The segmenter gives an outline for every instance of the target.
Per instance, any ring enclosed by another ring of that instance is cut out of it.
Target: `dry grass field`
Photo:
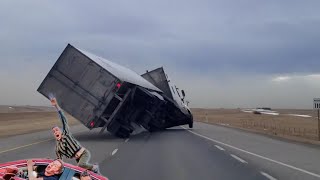
[[[53,107],[39,106],[12,106],[0,105],[0,113],[10,113],[27,112],[50,112],[54,111],[54,109]]]
[[[306,142],[306,140],[315,141],[318,137],[318,128],[316,117],[316,113],[311,110],[284,110],[286,109],[277,110],[280,114],[279,116],[267,115],[264,114],[260,115],[242,112],[241,109],[207,109],[193,108],[192,111],[196,121],[234,127],[248,130],[261,133],[273,135]],[[54,125],[60,124],[57,114],[52,107],[24,106],[0,106],[0,138],[10,136],[24,134],[37,131],[50,129]],[[69,115],[67,115],[70,125],[80,124],[80,123]],[[310,115],[314,118],[297,117],[291,116],[287,114],[299,114]]]
[[[318,140],[318,129],[317,118],[316,120],[317,114],[312,110],[287,110],[285,109],[275,110],[281,114],[277,116],[272,115],[247,113],[241,111],[241,109],[206,109],[194,108],[192,110],[195,120],[207,123],[217,124],[251,130],[257,132],[284,137],[291,139],[300,140]],[[297,114],[310,115],[313,117],[311,118],[291,116],[287,114]]]
[[[0,106],[0,138],[5,137],[39,131],[42,130],[50,130],[52,126],[57,125],[61,125],[60,121],[57,114],[52,107],[43,107],[21,106],[17,107],[5,106]],[[75,119],[68,115],[68,116],[70,126],[79,123]]]

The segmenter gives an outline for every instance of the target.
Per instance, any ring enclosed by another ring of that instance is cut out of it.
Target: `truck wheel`
[[[116,134],[118,137],[123,138],[128,138],[130,135],[129,131],[125,128],[121,127]]]
[[[149,128],[149,132],[154,132],[158,130],[154,127],[154,126],[150,126]]]
[[[189,124],[189,128],[193,128],[193,122],[192,122],[190,123]]]

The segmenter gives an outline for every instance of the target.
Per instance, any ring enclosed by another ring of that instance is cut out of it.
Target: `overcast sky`
[[[163,66],[171,78],[180,88],[185,90],[192,107],[223,107],[228,108],[266,106],[274,108],[312,108],[312,99],[320,96],[320,0],[244,0],[240,1],[236,0],[163,0],[159,1],[145,0],[117,0],[85,1],[75,0],[61,1],[30,0],[26,1],[2,0],[0,4],[0,104],[21,105],[48,105],[47,100],[41,95],[36,90],[65,47],[68,43],[125,66],[141,74],[146,70]]]

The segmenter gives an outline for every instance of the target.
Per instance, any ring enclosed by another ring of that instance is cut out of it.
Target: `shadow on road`
[[[109,133],[105,133],[101,134],[94,132],[96,133],[85,133],[79,134],[75,136],[78,140],[82,141],[86,141],[89,140],[87,141],[100,140],[108,140],[121,139]]]
[[[117,137],[107,132],[108,133],[99,134],[99,132],[85,132],[75,135],[76,138],[81,141],[90,141],[113,140],[118,140],[123,139],[118,137]],[[144,137],[148,134],[149,135],[163,133],[171,133],[182,132],[186,132],[186,130],[185,129],[177,128],[172,128],[170,129],[163,130],[161,131],[157,131],[150,133],[149,132],[144,130],[145,131],[136,132],[132,134],[131,134],[130,138],[133,138],[138,139],[142,137]]]
[[[92,141],[97,140],[95,141],[106,140],[114,140],[127,139],[125,138],[120,138],[109,133],[110,132],[105,132],[102,134],[98,134],[100,133],[96,131],[92,132],[88,131],[86,132],[80,133],[74,136],[79,140],[82,141]],[[132,133],[130,137],[130,138],[135,137],[139,138],[141,136],[145,136],[146,132],[147,134],[150,133],[144,130],[140,130],[142,131],[137,131]]]
[[[162,132],[186,132],[186,130],[181,128],[182,129],[178,128],[180,129],[175,128],[173,129],[167,129]]]

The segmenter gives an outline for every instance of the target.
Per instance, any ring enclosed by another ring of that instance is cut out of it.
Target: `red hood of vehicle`
[[[27,161],[26,159],[24,160],[19,160],[10,162],[2,163],[0,165],[0,175],[1,173],[1,169],[5,167],[11,166],[22,167],[20,166],[25,166],[27,165]],[[39,158],[35,159],[32,159],[34,163],[40,164],[42,163],[47,164],[53,161],[53,159]],[[64,163],[64,166],[68,168],[82,172],[86,170],[78,166],[73,165],[68,163]],[[90,171],[88,171],[90,174],[96,178],[103,180],[107,180],[109,179],[105,177],[97,174]]]

